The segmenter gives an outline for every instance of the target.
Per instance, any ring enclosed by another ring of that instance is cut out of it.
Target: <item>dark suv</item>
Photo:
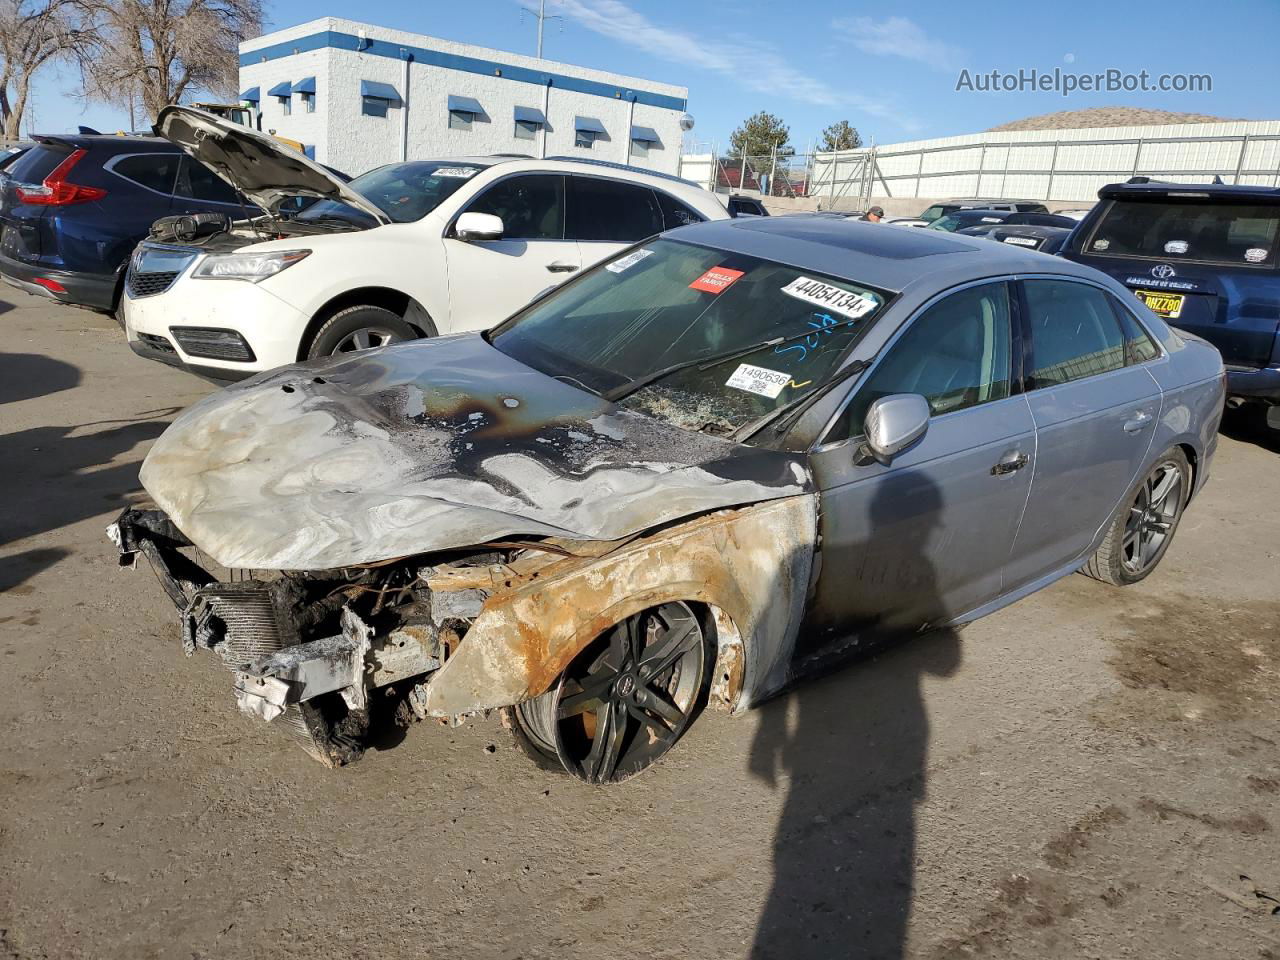
[[[146,137],[90,135],[36,135],[34,145],[0,174],[0,277],[16,287],[57,300],[107,311],[114,310],[129,255],[159,217],[201,211],[220,211],[239,217],[245,209],[230,186],[165,140]]]
[[[1227,368],[1229,397],[1280,405],[1280,226],[1280,190],[1275,187],[1131,182],[1106,186],[1099,193],[1100,201],[1081,223],[1061,252],[1064,257],[1093,266],[1120,280],[1168,323],[1208,340],[1220,350]]]

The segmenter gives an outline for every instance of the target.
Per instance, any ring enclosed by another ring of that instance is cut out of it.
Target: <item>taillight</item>
[[[101,188],[85,186],[68,182],[65,178],[86,152],[83,148],[73,152],[48,175],[40,186],[22,185],[15,188],[20,201],[29,204],[59,206],[98,200],[106,196],[107,191]]]

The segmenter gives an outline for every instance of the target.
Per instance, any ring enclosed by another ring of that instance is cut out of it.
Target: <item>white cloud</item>
[[[888,104],[835,86],[798,68],[773,45],[751,37],[719,35],[724,39],[707,39],[717,35],[713,29],[693,33],[660,25],[620,0],[551,0],[558,12],[596,33],[666,60],[718,73],[732,78],[746,90],[782,95],[798,101],[824,107],[855,107],[869,114],[890,119],[909,128],[914,123]]]
[[[964,53],[958,48],[928,36],[920,26],[910,19],[894,16],[881,20],[860,16],[836,19],[833,23],[834,28],[848,36],[857,48],[871,55],[895,56],[922,63],[934,69],[949,71],[955,69]]]

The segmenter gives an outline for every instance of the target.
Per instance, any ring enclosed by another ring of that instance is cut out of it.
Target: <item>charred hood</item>
[[[310,159],[271,137],[205,111],[181,105],[171,105],[162,109],[153,128],[155,134],[173,143],[193,158],[204,164],[262,209],[274,212],[279,203],[286,198],[302,196],[338,201],[365,211],[381,223],[389,222],[386,214],[357,192]]]
[[[190,539],[224,566],[259,569],[322,570],[522,535],[613,541],[697,513],[804,493],[810,486],[801,458],[686,431],[617,406],[511,359],[476,334],[414,342],[273,371],[211,395],[185,411],[155,443],[140,475],[146,490]]]

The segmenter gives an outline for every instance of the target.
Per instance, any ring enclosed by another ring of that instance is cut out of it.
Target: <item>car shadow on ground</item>
[[[38,354],[0,353],[0,405],[39,397],[75,387],[81,382],[81,372],[77,367],[59,360]],[[0,305],[7,306],[0,300]]]
[[[1280,430],[1269,426],[1267,422],[1266,408],[1257,404],[1248,404],[1234,410],[1228,409],[1224,411],[1220,432],[1229,438],[1258,446],[1273,453],[1280,453]]]
[[[750,955],[754,960],[897,960],[904,955],[906,925],[915,893],[915,807],[926,795],[929,722],[921,684],[927,676],[950,676],[960,667],[961,649],[957,630],[943,629],[926,634],[882,640],[839,673],[796,687],[790,694],[763,706],[749,765],[750,773],[787,792],[774,839],[772,888],[761,915]],[[898,572],[919,584],[932,609],[941,609],[926,536]],[[887,515],[874,500],[867,519],[868,543],[874,545],[876,517]],[[939,492],[931,485],[925,489],[921,512],[937,508]]]

